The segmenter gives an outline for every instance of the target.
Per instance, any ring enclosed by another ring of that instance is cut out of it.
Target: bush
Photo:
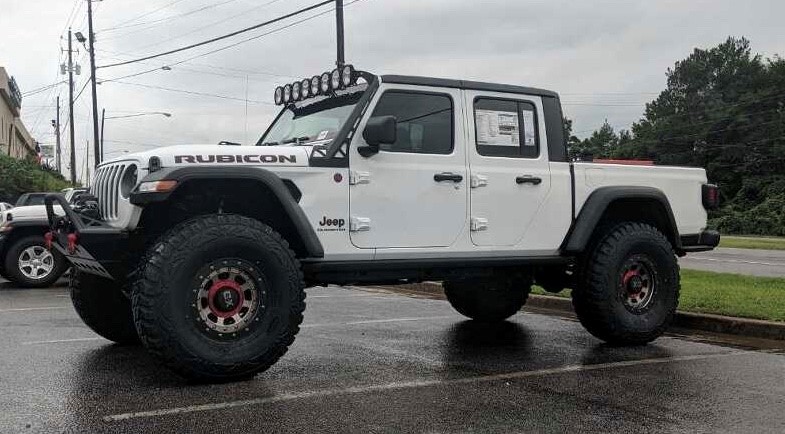
[[[717,228],[721,233],[730,234],[785,236],[785,178],[777,177],[768,179],[755,179],[745,180],[736,195],[725,204],[722,209],[712,215],[711,226]]]
[[[5,202],[14,203],[19,196],[24,193],[38,191],[59,191],[64,188],[71,187],[70,183],[66,181],[62,175],[50,169],[44,169],[39,165],[32,161],[24,160],[17,160],[5,155],[0,155],[0,201]]]

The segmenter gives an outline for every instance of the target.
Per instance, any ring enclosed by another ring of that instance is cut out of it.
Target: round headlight
[[[341,87],[341,75],[340,70],[337,69],[333,70],[330,77],[330,81],[331,87],[335,90],[340,89]]]
[[[129,198],[131,192],[136,185],[138,180],[138,172],[136,164],[131,164],[126,167],[122,175],[120,183],[120,192],[123,198]]]
[[[283,102],[283,88],[279,86],[275,90],[274,97],[274,101],[276,105],[281,105]]]
[[[310,95],[311,86],[310,85],[310,80],[304,78],[301,82],[301,91],[303,99],[307,98],[312,95]]]
[[[354,69],[352,65],[345,65],[341,71],[341,79],[343,87],[349,87],[353,83],[354,79]]]
[[[312,96],[315,96],[319,94],[320,90],[320,80],[319,76],[315,76],[311,78],[310,83],[310,92]]]
[[[292,101],[292,87],[289,83],[283,87],[283,101],[284,103],[288,103]]]
[[[299,101],[300,99],[300,82],[298,81],[292,85],[292,101]]]
[[[330,72],[326,72],[321,75],[320,82],[321,93],[326,94],[330,91],[331,88],[330,83]]]

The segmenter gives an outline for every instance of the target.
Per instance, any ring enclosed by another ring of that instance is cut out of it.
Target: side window
[[[397,118],[397,141],[392,144],[385,144],[380,146],[381,151],[394,152],[435,154],[450,154],[453,149],[453,105],[451,97],[447,95],[407,91],[388,91],[383,94],[375,108],[372,116],[382,116],[391,115]]]
[[[493,156],[527,158],[539,158],[539,142],[537,132],[537,123],[535,106],[529,102],[489,98],[477,98],[474,105],[476,143],[478,154],[485,156]]]

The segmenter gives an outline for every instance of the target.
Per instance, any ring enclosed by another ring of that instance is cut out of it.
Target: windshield
[[[306,105],[289,105],[270,128],[267,134],[260,139],[257,145],[298,145],[309,144],[313,142],[325,142],[334,139],[340,129],[350,116],[357,102],[363,93],[357,92],[350,94],[326,99]]]

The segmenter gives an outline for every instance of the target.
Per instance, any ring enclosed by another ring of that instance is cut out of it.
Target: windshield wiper
[[[289,144],[294,143],[299,145],[302,142],[308,141],[309,140],[309,136],[305,136],[301,137],[296,137],[289,139],[283,141],[282,144]]]
[[[281,144],[278,142],[272,141],[274,142],[265,142],[258,145],[256,146],[278,146]]]

